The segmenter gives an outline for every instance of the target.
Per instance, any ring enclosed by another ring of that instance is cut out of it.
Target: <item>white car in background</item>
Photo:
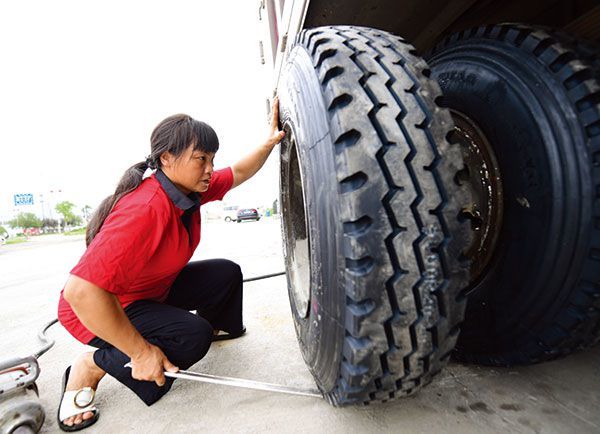
[[[224,221],[228,222],[237,221],[237,212],[239,208],[239,206],[235,205],[237,206],[225,206],[223,209],[223,217]]]

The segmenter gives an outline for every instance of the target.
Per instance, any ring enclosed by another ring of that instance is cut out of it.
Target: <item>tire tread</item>
[[[447,362],[447,356],[455,345],[466,302],[458,296],[468,280],[468,263],[459,260],[458,252],[471,241],[468,228],[458,220],[459,205],[468,201],[470,193],[454,183],[453,176],[463,167],[459,148],[449,144],[445,137],[453,126],[449,113],[434,102],[441,94],[437,83],[430,79],[427,64],[414,54],[414,48],[402,39],[381,31],[351,25],[303,31],[298,40],[311,55],[320,79],[331,120],[344,220],[346,243],[346,281],[351,282],[347,291],[346,329],[340,378],[334,390],[328,392],[328,399],[338,405],[385,401],[410,394],[431,381]],[[349,120],[356,119],[357,113],[369,120],[370,129],[360,130]],[[384,251],[388,254],[377,267],[368,251]],[[348,179],[365,181],[356,188],[347,188]],[[388,128],[396,129],[391,135]]]

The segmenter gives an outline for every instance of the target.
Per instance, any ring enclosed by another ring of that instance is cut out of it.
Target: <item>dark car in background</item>
[[[239,223],[242,221],[249,220],[253,220],[257,221],[260,220],[260,216],[257,210],[248,208],[249,209],[239,209],[237,213],[237,222]]]

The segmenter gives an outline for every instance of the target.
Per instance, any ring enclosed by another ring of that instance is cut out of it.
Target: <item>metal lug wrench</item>
[[[175,372],[164,371],[164,375],[168,377],[224,385],[232,386],[250,389],[268,391],[296,395],[323,398],[321,392],[316,389],[306,389],[249,380],[205,374],[182,370]],[[131,363],[128,363],[124,366],[131,368]]]

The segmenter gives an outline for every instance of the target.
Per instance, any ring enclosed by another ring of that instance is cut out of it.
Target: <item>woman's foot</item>
[[[104,371],[96,365],[93,359],[93,352],[88,352],[80,355],[72,366],[71,369],[68,382],[66,387],[66,391],[71,391],[78,390],[85,387],[90,387],[95,390],[96,390],[100,381],[105,375],[105,371]],[[91,412],[88,412],[67,418],[63,422],[65,425],[70,426],[76,425],[81,423],[85,420],[89,419],[95,415]]]
[[[233,339],[237,338],[243,335],[246,331],[246,327],[242,325],[242,329],[240,332],[233,334],[220,330],[217,329],[213,330],[213,339],[212,337],[213,342],[216,341],[226,340]]]

